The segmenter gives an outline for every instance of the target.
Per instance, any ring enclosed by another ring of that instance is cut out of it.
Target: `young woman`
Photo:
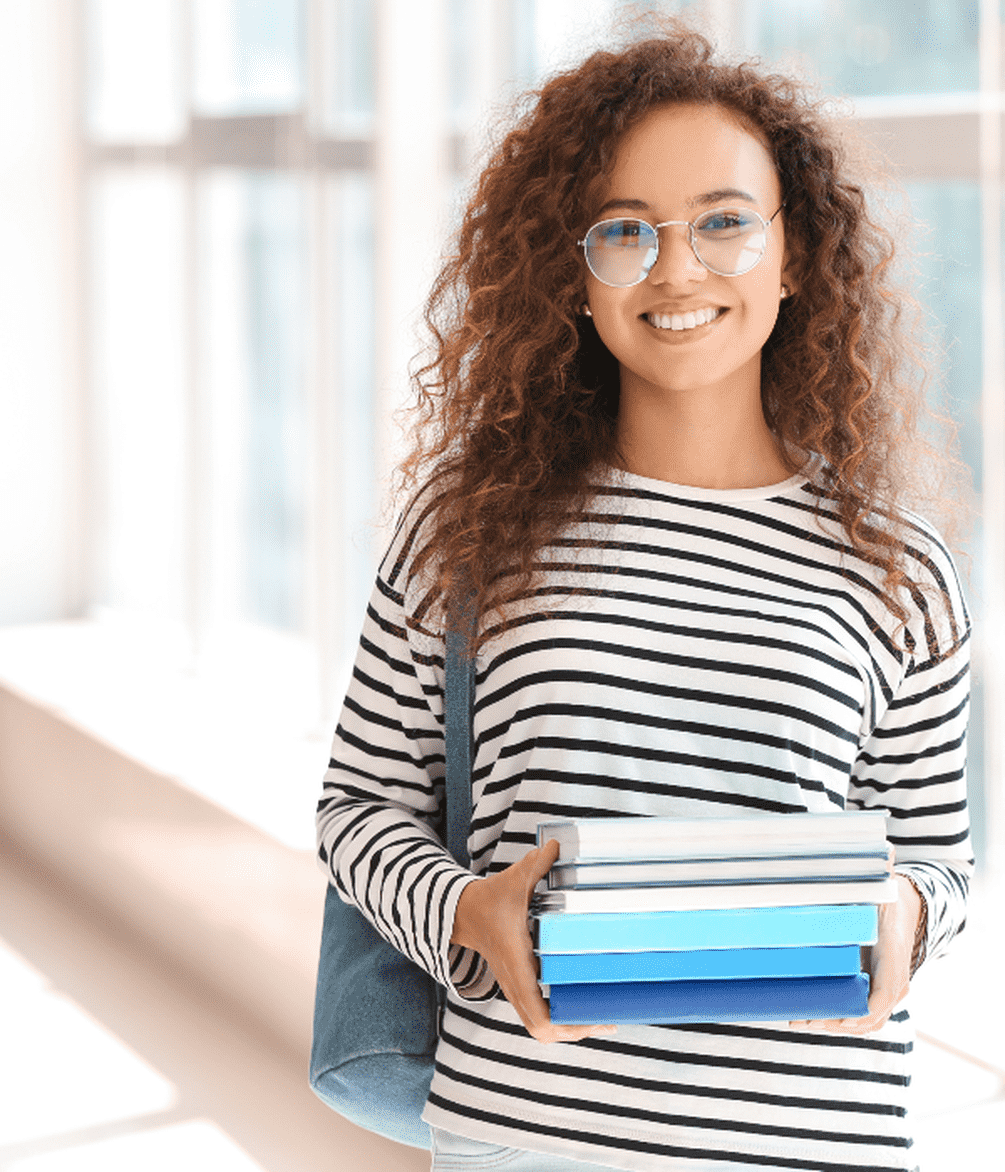
[[[963,773],[969,626],[951,560],[935,531],[909,511],[914,385],[905,377],[897,298],[886,283],[891,250],[843,168],[837,140],[790,80],[715,61],[703,38],[674,26],[667,34],[590,60],[549,82],[488,164],[430,304],[438,351],[422,376],[425,425],[409,470],[422,480],[381,567],[319,809],[320,858],[338,892],[449,990],[426,1119],[434,1131],[434,1168],[687,1170],[914,1168],[906,1103],[912,1030],[903,999],[917,964],[942,952],[962,925],[970,861]],[[528,897],[556,857],[555,843],[535,850],[538,822],[590,815],[704,816],[887,808],[901,899],[883,908],[866,1019],[739,1025],[555,1026],[539,990],[527,922]],[[478,616],[471,871],[455,864],[435,836],[443,773],[443,650],[449,600],[469,598]]]

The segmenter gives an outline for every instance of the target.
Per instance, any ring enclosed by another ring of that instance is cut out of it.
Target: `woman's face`
[[[766,252],[752,270],[740,276],[720,276],[703,267],[691,249],[686,226],[659,228],[659,258],[644,280],[630,287],[611,287],[587,272],[588,301],[598,333],[621,366],[621,395],[692,393],[710,389],[760,396],[760,352],[775,323],[783,284],[788,284],[782,213],[768,227]],[[594,221],[623,215],[642,219],[653,225],[666,221],[690,221],[704,211],[722,207],[753,208],[767,222],[781,205],[780,184],[770,155],[762,142],[719,106],[675,105],[657,108],[627,134],[602,185]],[[711,320],[682,329],[671,326],[692,323],[689,313]]]

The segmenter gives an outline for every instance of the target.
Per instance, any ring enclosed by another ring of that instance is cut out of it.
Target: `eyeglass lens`
[[[697,258],[709,270],[720,275],[742,275],[754,267],[762,257],[766,248],[766,224],[757,213],[747,209],[715,209],[698,218],[691,226],[691,243]],[[658,231],[644,221],[632,218],[618,218],[599,222],[590,229],[584,241],[586,260],[591,270],[600,281],[613,286],[626,287],[642,281],[656,262],[659,246]]]

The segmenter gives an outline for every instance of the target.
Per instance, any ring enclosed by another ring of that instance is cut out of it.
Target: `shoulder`
[[[910,584],[905,588],[910,600],[909,609],[913,617],[908,629],[913,628],[916,637],[915,662],[944,659],[969,639],[971,623],[961,579],[951,551],[941,534],[930,522],[914,513],[906,510],[902,512],[905,571]]]
[[[412,636],[422,639],[442,640],[440,594],[440,562],[435,545],[437,509],[443,495],[443,484],[435,479],[421,486],[411,495],[398,515],[392,535],[378,570],[377,589],[400,609]]]
[[[434,517],[440,494],[432,483],[427,483],[414,492],[397,515],[392,535],[379,567],[378,576],[385,585],[403,594],[417,564],[429,560],[429,544],[432,537]]]
[[[969,639],[970,621],[964,590],[951,550],[941,533],[930,521],[902,505],[893,512],[875,508],[861,515],[855,525],[864,542],[852,541],[826,483],[818,477],[808,479],[804,487],[806,498],[800,506],[810,524],[822,530],[832,541],[836,563],[850,579],[859,583],[862,600],[869,599],[871,618],[901,646],[907,645],[914,666],[943,660]],[[871,545],[869,533],[883,539]],[[899,618],[887,603],[894,603],[900,611]],[[870,548],[878,554],[871,557]]]

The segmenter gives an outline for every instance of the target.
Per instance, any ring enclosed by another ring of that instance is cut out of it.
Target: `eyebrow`
[[[750,193],[737,188],[728,187],[707,192],[691,198],[688,202],[688,207],[712,206],[725,199],[737,199],[752,203],[759,202]],[[607,201],[599,210],[598,215],[614,208],[621,208],[642,211],[650,211],[652,207],[643,200],[615,198]]]

